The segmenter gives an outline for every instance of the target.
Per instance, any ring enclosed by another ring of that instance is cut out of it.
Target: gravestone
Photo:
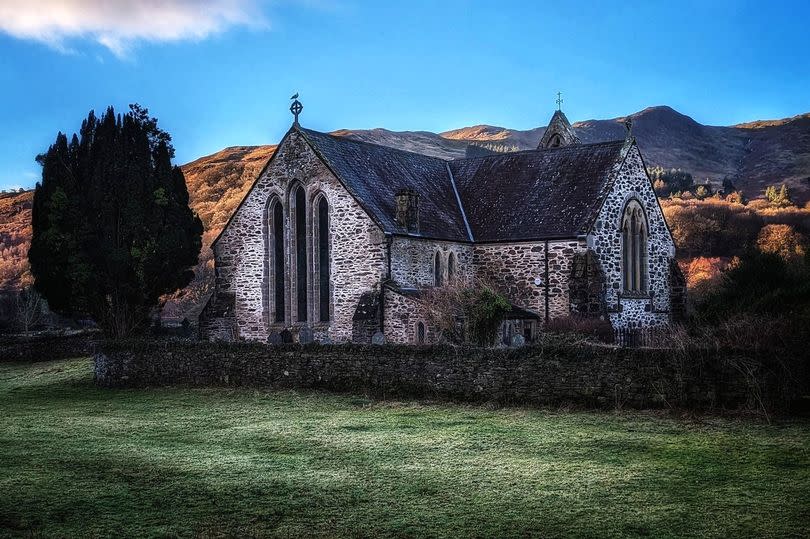
[[[282,344],[283,340],[281,334],[277,332],[272,332],[274,333],[270,333],[267,339],[267,343],[273,345],[275,345]]]
[[[375,345],[381,345],[386,343],[384,334],[380,331],[376,331],[372,336],[371,343]]]
[[[292,336],[291,332],[287,329],[285,329],[280,332],[280,336],[282,341],[282,343],[286,344],[294,342]]]
[[[308,326],[304,326],[299,329],[298,337],[300,344],[309,344],[313,342],[313,333],[312,329]]]
[[[511,341],[511,346],[514,347],[522,347],[525,343],[525,339],[523,335],[519,334],[514,334]]]

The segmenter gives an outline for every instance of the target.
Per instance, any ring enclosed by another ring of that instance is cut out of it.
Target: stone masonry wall
[[[670,260],[674,255],[674,244],[647,174],[638,147],[632,144],[620,169],[615,172],[616,176],[614,187],[605,200],[587,242],[598,258],[606,281],[606,302],[611,322],[614,327],[637,327],[666,325],[670,320],[670,290],[669,285]],[[649,295],[642,298],[622,297],[622,245],[621,222],[626,204],[633,199],[637,200],[643,208],[647,219],[648,231],[647,255]]]
[[[384,299],[384,332],[387,342],[403,344],[417,344],[417,326],[420,321],[425,325],[425,344],[436,343],[439,337],[436,330],[429,322],[428,310],[429,306],[424,299],[411,295],[404,295],[386,287]]]
[[[434,263],[435,253],[439,253],[442,264],[443,283],[448,283],[448,260],[451,253],[455,256],[456,266],[455,275],[460,281],[467,282],[473,277],[473,245],[452,242],[397,236],[392,238],[391,251],[391,278],[399,285],[405,287],[422,287],[434,285]]]
[[[297,334],[296,327],[310,324],[316,336],[328,336],[334,341],[346,341],[352,338],[352,317],[360,295],[378,284],[386,269],[383,235],[377,226],[316,155],[300,133],[293,129],[279,147],[270,165],[252,188],[214,248],[217,274],[217,293],[234,295],[234,312],[239,339],[266,340],[270,332],[290,328]],[[305,323],[294,320],[295,257],[291,211],[291,191],[299,184],[305,188],[307,205],[307,228],[309,321]],[[331,290],[331,321],[327,323],[315,322],[318,304],[317,273],[314,268],[317,246],[313,240],[314,202],[321,193],[329,203]],[[272,289],[273,278],[269,243],[268,204],[274,197],[278,197],[283,207],[285,228],[286,288],[284,323],[275,323]]]
[[[89,357],[93,353],[95,341],[101,337],[101,333],[97,331],[87,331],[68,335],[56,334],[33,335],[27,336],[0,336],[0,362],[24,362],[49,361],[72,358]]]
[[[545,274],[545,242],[502,243],[498,244],[475,244],[473,258],[478,278],[493,285],[514,304],[532,311],[539,315],[542,319],[545,315],[545,287],[548,287],[549,318],[563,317],[570,315],[569,290],[569,282],[575,255],[586,250],[585,242],[576,240],[548,241],[548,283]],[[542,284],[535,284],[535,278],[541,278]]]
[[[771,407],[794,399],[802,390],[787,380],[775,361],[751,351],[744,352],[697,348],[688,352],[652,349],[627,349],[551,342],[517,349],[486,349],[433,346],[313,345],[265,345],[258,343],[187,343],[175,341],[120,341],[100,343],[95,356],[95,383],[105,387],[134,387],[184,384],[200,386],[218,385],[264,387],[278,389],[319,389],[368,393],[387,396],[408,396],[469,401],[491,401],[510,404],[555,405],[566,403],[589,406],[650,408],[670,406],[705,408],[755,407],[760,401]],[[739,369],[741,360],[751,370]],[[756,385],[746,372],[755,373]]]

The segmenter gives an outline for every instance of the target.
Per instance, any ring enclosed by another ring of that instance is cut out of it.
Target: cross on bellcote
[[[299,123],[298,120],[299,115],[303,109],[303,106],[298,99],[299,95],[297,92],[291,98],[293,101],[290,107],[290,111],[294,116],[294,122],[296,125]]]
[[[557,104],[559,112],[560,110],[561,112],[561,105],[563,102],[563,100],[561,96],[562,95],[560,91],[558,91],[557,94],[556,104]]]

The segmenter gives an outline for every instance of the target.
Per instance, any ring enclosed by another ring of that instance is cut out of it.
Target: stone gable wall
[[[546,283],[546,242],[535,242],[484,244],[475,245],[473,249],[473,259],[477,278],[491,284],[514,304],[534,312],[543,319],[545,315],[545,290],[548,286],[549,318],[564,317],[570,315],[569,284],[575,255],[586,250],[585,242],[577,240],[557,240],[548,242],[548,278]],[[534,283],[536,278],[541,278],[541,286]]]
[[[307,203],[307,239],[309,274],[309,319],[315,335],[322,338],[326,336],[335,341],[351,340],[352,334],[352,317],[360,295],[377,284],[386,271],[384,238],[379,228],[322,162],[300,134],[293,130],[279,148],[272,162],[246,197],[214,248],[217,276],[217,292],[224,295],[233,294],[235,320],[239,339],[266,340],[271,331],[279,331],[292,325],[293,335],[301,324],[293,321],[295,263],[290,210],[290,191],[297,181],[305,188]],[[313,240],[313,202],[320,193],[326,196],[330,210],[331,319],[329,323],[313,322],[316,318],[318,293],[314,254],[317,248]],[[285,324],[272,323],[274,303],[271,295],[272,271],[268,249],[268,203],[274,195],[279,197],[284,207],[286,276]]]
[[[670,260],[674,255],[674,244],[647,174],[638,148],[634,145],[630,148],[622,166],[615,172],[616,176],[614,187],[605,199],[588,239],[588,244],[597,256],[604,276],[606,291],[605,298],[611,322],[614,327],[641,327],[666,325],[670,320]],[[645,212],[649,232],[648,237],[647,251],[649,297],[641,298],[622,297],[622,245],[621,222],[626,204],[633,199],[639,201]]]

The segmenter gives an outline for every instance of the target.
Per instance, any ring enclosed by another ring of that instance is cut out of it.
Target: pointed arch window
[[[447,267],[448,279],[448,283],[451,284],[455,281],[456,265],[456,260],[455,255],[452,251],[448,256],[448,263]]]
[[[443,276],[441,258],[441,254],[438,252],[436,252],[434,258],[434,285],[438,287],[443,285]]]
[[[329,224],[329,205],[324,195],[318,198],[317,209],[317,272],[319,296],[319,320],[327,323],[330,319],[330,305],[331,301],[330,286],[330,247]]]
[[[426,337],[426,331],[425,324],[421,321],[417,323],[416,340],[417,344],[424,344]]]
[[[647,292],[647,245],[648,233],[645,215],[642,207],[638,201],[632,200],[626,206],[622,220],[622,273],[623,289],[625,293],[634,294],[642,294]]]
[[[286,275],[284,254],[284,223],[283,208],[280,200],[276,199],[271,202],[270,220],[271,236],[271,249],[273,276],[273,281],[271,290],[273,295],[273,305],[274,309],[273,318],[273,322],[283,322],[285,319],[285,281]]]
[[[293,200],[294,204],[293,208],[295,233],[295,273],[296,321],[308,321],[307,276],[306,220],[306,196],[303,187],[299,186],[294,189]]]

